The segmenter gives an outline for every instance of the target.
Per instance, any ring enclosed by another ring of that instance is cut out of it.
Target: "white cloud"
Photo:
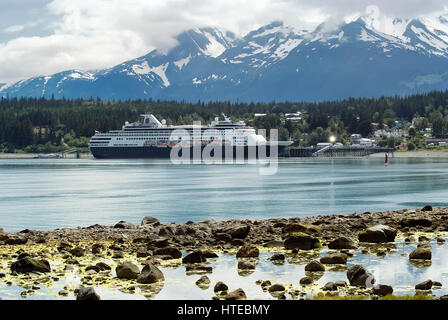
[[[15,25],[8,27],[4,29],[4,32],[7,33],[12,33],[21,31],[25,29],[25,27],[21,25]]]
[[[444,9],[446,0],[428,0],[423,3],[419,0],[396,0],[392,3],[388,0],[215,0],[208,1],[198,0],[63,0],[53,0],[46,8],[48,14],[54,16],[51,35],[38,37],[20,37],[20,30],[16,30],[18,37],[5,43],[0,43],[0,82],[11,82],[32,76],[49,74],[69,69],[89,69],[109,67],[119,63],[145,54],[155,48],[168,49],[176,44],[174,37],[181,32],[191,28],[205,26],[215,26],[223,30],[229,30],[242,35],[255,28],[276,20],[281,20],[294,27],[310,29],[325,20],[339,21],[346,16],[365,11],[366,7],[373,4],[381,8],[381,14],[388,14],[398,16],[419,16]],[[11,26],[11,31],[20,26]]]

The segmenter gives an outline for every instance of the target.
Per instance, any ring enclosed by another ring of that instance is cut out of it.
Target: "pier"
[[[363,157],[368,156],[372,154],[379,153],[385,153],[394,155],[394,148],[370,147],[340,147],[336,148],[331,146],[328,146],[323,148],[290,148],[286,150],[279,155],[282,157],[323,157],[327,158],[346,157]]]

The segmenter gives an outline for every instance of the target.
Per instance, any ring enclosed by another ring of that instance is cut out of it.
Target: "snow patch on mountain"
[[[190,62],[191,58],[191,55],[192,54],[188,55],[188,57],[175,61],[174,62],[174,63],[179,69],[180,70]]]
[[[226,48],[223,44],[216,40],[216,39],[213,35],[208,32],[203,32],[204,34],[207,38],[209,42],[209,44],[207,44],[206,48],[202,50],[203,53],[214,58],[215,58],[221,55],[226,49]]]

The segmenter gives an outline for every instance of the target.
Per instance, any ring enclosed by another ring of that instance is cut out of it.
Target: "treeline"
[[[392,126],[395,121],[412,121],[415,117],[427,120],[423,125],[434,126],[436,135],[443,136],[448,135],[448,91],[435,92],[404,97],[387,97],[364,99],[349,98],[345,100],[314,103],[301,102],[263,103],[198,102],[192,103],[169,101],[136,100],[122,101],[103,101],[99,99],[60,100],[40,98],[1,98],[0,103],[0,152],[10,152],[17,151],[36,152],[55,151],[74,147],[87,150],[88,142],[95,130],[107,131],[120,128],[125,121],[134,122],[141,113],[152,112],[160,119],[166,119],[167,124],[191,124],[195,119],[207,123],[223,113],[235,119],[242,119],[256,127],[265,129],[278,128],[282,139],[294,139],[296,144],[307,145],[323,141],[332,133],[345,142],[351,133],[360,133],[367,137],[372,131],[372,123],[377,123],[380,128],[386,125]],[[295,124],[283,119],[284,114],[299,111],[304,112],[303,121]],[[267,113],[265,117],[254,118],[254,113]]]

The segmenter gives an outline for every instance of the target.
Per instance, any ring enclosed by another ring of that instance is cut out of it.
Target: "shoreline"
[[[390,155],[390,159],[399,158],[448,158],[448,151],[435,151],[424,150],[420,151],[397,151]],[[0,159],[33,159],[38,158],[38,154],[34,153],[0,153]],[[377,153],[360,158],[384,158],[384,153]],[[93,158],[93,155],[90,153],[80,153],[80,158],[82,159]],[[76,159],[76,154],[68,154],[59,159]],[[285,157],[285,159],[295,159],[295,157]],[[351,157],[338,157],[340,159],[349,158]],[[299,157],[296,159],[305,159]],[[284,157],[278,157],[281,159]]]
[[[327,251],[344,264],[357,252],[368,252],[375,256],[391,254],[390,246],[396,247],[398,239],[416,243],[421,248],[431,248],[428,241],[440,240],[448,233],[448,208],[432,208],[428,206],[417,210],[399,210],[371,213],[343,214],[297,218],[278,218],[263,220],[239,220],[194,222],[162,224],[155,217],[145,217],[139,226],[122,220],[113,226],[94,225],[89,227],[65,228],[47,231],[23,230],[19,232],[5,232],[0,228],[0,281],[11,285],[25,281],[39,282],[36,275],[51,274],[53,278],[63,277],[65,270],[76,267],[82,278],[80,285],[92,287],[108,284],[137,286],[146,268],[158,273],[158,267],[185,265],[187,273],[206,274],[211,271],[209,260],[219,260],[219,254],[236,256],[238,262],[237,271],[255,269],[260,253],[273,253],[272,259],[299,259],[304,266],[312,262],[311,256]],[[346,289],[336,288],[328,292],[324,287],[322,293],[337,296],[343,292],[350,292],[352,296],[378,299],[378,292],[352,283],[343,285]],[[125,281],[117,275],[123,263],[135,274]],[[216,294],[212,299],[231,299],[230,293],[245,298],[240,292]],[[66,288],[64,293],[79,297],[79,288]],[[108,260],[107,270],[100,270],[98,265],[104,264]],[[25,269],[12,266],[22,264],[29,263]],[[10,270],[1,270],[1,265],[9,266]],[[151,297],[157,295],[150,285]],[[370,230],[369,227],[378,226],[379,230]],[[32,287],[25,296],[34,293]],[[116,267],[116,275],[110,272]],[[126,265],[130,261],[137,265]],[[103,279],[97,283],[94,279]],[[291,295],[287,288],[282,288]],[[394,236],[389,235],[391,229]],[[411,287],[417,284],[409,283]],[[62,269],[55,266],[62,265]],[[0,285],[0,298],[2,293]]]

